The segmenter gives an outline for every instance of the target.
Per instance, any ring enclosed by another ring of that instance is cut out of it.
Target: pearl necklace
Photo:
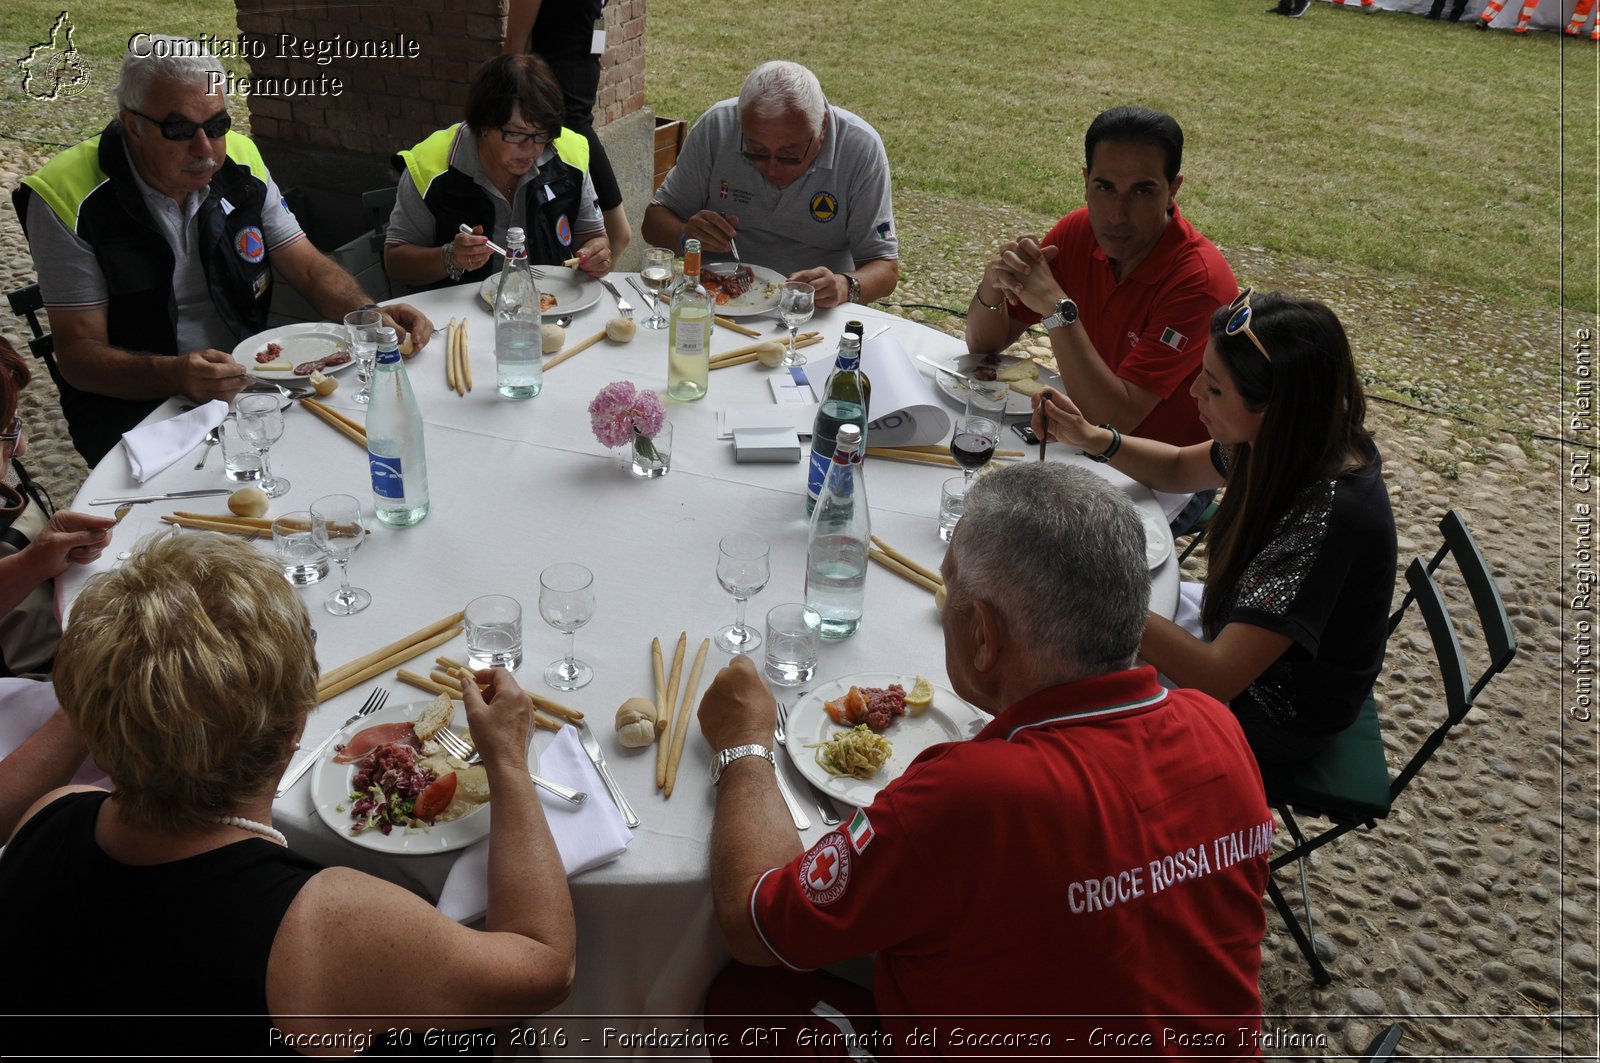
[[[231,815],[215,817],[214,822],[224,825],[234,827],[260,835],[288,848],[288,841],[284,834],[269,825],[242,817]]]

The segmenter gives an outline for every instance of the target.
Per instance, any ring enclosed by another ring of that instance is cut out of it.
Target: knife
[[[586,722],[579,721],[576,725],[581,745],[600,774],[603,782],[630,829],[637,828],[641,822],[610,772],[602,751]]]
[[[90,499],[84,504],[91,505],[111,505],[125,503],[143,503],[166,500],[232,494],[231,490],[226,488],[216,488],[179,491],[152,495]]]
[[[615,299],[618,311],[627,314],[632,314],[633,308],[623,297],[620,292],[608,278],[600,277],[596,278]]]
[[[970,379],[967,375],[932,360],[924,356],[918,355],[916,359],[940,371],[955,377],[965,382]]]

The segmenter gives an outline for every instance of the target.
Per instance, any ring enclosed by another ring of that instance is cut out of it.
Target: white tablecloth
[[[711,373],[709,396],[696,403],[665,402],[675,429],[671,474],[650,482],[631,476],[621,453],[601,447],[591,432],[585,407],[604,384],[625,379],[664,392],[667,332],[641,329],[629,346],[603,342],[547,373],[543,394],[524,403],[503,400],[494,391],[492,319],[469,285],[410,297],[441,330],[407,368],[425,418],[432,509],[418,527],[394,530],[369,519],[373,532],[351,563],[352,582],[373,592],[373,606],[355,617],[335,618],[321,608],[337,577],[300,591],[318,632],[318,658],[326,671],[492,593],[509,594],[523,604],[525,659],[521,682],[587,712],[612,767],[642,820],[625,857],[572,880],[579,935],[578,981],[560,1016],[691,1015],[727,955],[715,925],[708,887],[707,846],[713,809],[708,746],[692,726],[674,796],[664,801],[653,788],[654,750],[625,750],[613,740],[612,715],[623,699],[651,695],[650,639],[659,636],[669,658],[680,630],[688,630],[690,660],[701,639],[733,620],[734,603],[714,578],[718,540],[731,529],[759,532],[771,543],[771,581],[748,607],[753,624],[774,604],[801,599],[805,548],[805,464],[735,464],[730,442],[716,440],[716,411],[725,404],[770,401],[766,372],[757,363]],[[915,672],[946,683],[939,623],[930,594],[874,565],[868,576],[865,620],[856,637],[823,647],[818,679],[866,671]],[[271,465],[294,486],[272,505],[275,514],[306,508],[324,493],[347,492],[371,503],[366,455],[306,411],[292,410]],[[954,470],[869,460],[866,475],[875,533],[932,568],[943,558],[936,522],[940,485]],[[436,898],[453,856],[389,857],[358,848],[320,823],[304,781],[274,807],[274,819],[299,851],[322,862],[354,866]],[[579,561],[595,571],[596,617],[577,636],[576,654],[594,666],[596,679],[582,691],[564,695],[544,687],[540,673],[563,649],[564,637],[539,621],[538,573],[556,561]],[[848,319],[862,318],[868,335],[887,323],[909,355],[949,356],[963,345],[943,333],[866,307],[820,311],[811,325],[827,338],[809,351],[813,361],[828,360]],[[90,475],[75,506],[92,497],[226,485],[219,454],[199,473],[184,459],[136,491],[120,446]],[[463,399],[446,390],[443,366],[444,326],[451,316],[467,318],[476,388]],[[158,517],[175,509],[221,512],[221,497],[137,506],[96,568],[108,567],[133,538],[164,528]],[[314,710],[303,740],[309,749],[346,719],[379,681],[374,679]],[[1160,511],[1147,489],[1053,445],[1053,459],[1080,462],[1119,484],[1150,513]],[[1155,574],[1152,607],[1170,616],[1177,597],[1177,565],[1171,558]],[[605,293],[568,330],[574,342],[600,329],[616,310]],[[636,1021],[567,1025],[573,1051],[594,1052],[597,1025],[640,1030]],[[360,417],[353,369],[343,375],[331,403]],[[393,704],[426,696],[387,677]],[[700,692],[729,657],[712,647]],[[719,327],[714,351],[751,342]],[[69,602],[86,574],[76,567],[62,578]],[[464,659],[464,638],[437,651]],[[749,322],[775,335],[775,320]],[[176,412],[169,402],[153,418]]]

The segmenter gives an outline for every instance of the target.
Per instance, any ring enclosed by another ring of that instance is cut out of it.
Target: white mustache
[[[208,172],[214,169],[216,165],[215,161],[209,158],[205,158],[186,164],[183,168],[183,172],[192,172],[199,173]]]

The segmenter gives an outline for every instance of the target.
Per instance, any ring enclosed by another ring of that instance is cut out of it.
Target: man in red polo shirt
[[[1164,689],[1150,667],[1133,668],[1150,584],[1136,507],[1092,473],[1055,463],[1028,463],[994,471],[975,482],[943,566],[948,596],[943,615],[947,673],[957,694],[996,716],[973,740],[928,748],[848,822],[803,851],[776,786],[770,756],[774,701],[753,665],[740,656],[716,678],[698,709],[702,731],[714,750],[718,793],[711,845],[711,877],[718,919],[733,955],[744,964],[809,969],[876,952],[873,991],[882,1026],[870,1043],[874,1055],[1062,1054],[1248,1058],[1258,1056],[1260,948],[1272,822],[1254,759],[1229,709],[1198,691]],[[729,1009],[708,1000],[708,1012],[753,1011],[748,997]]]
[[[1043,320],[1067,392],[1092,422],[1110,424],[1127,433],[1185,446],[1209,438],[1188,389],[1199,370],[1211,313],[1234,298],[1238,290],[1232,270],[1217,248],[1181,216],[1175,198],[1182,183],[1182,130],[1171,116],[1145,108],[1117,107],[1099,114],[1085,135],[1085,205],[1061,219],[1043,240],[1028,234],[1004,245],[986,267],[969,308],[966,336],[970,351],[992,353],[1013,344],[1026,328]]]

